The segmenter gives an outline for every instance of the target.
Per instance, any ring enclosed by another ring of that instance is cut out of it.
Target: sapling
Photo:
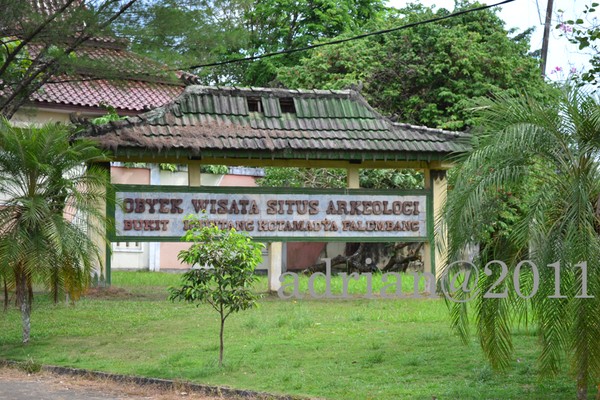
[[[180,251],[178,255],[179,260],[193,267],[182,276],[182,286],[178,288],[173,287],[169,288],[170,295],[168,299],[194,303],[198,306],[207,303],[220,315],[220,341],[219,366],[222,367],[224,347],[223,337],[225,321],[233,313],[251,308],[256,306],[257,294],[253,292],[252,285],[256,278],[254,272],[257,265],[262,262],[262,250],[264,244],[253,242],[249,235],[243,232],[239,232],[234,229],[224,230],[215,225],[201,226],[196,217],[188,217],[190,228],[183,237],[185,241],[193,243],[189,249]]]

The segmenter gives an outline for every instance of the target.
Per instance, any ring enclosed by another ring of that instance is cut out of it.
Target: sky
[[[552,27],[549,44],[549,51],[546,74],[552,80],[564,80],[573,68],[579,71],[589,65],[588,60],[589,56],[579,51],[576,45],[570,44],[564,37],[560,37],[560,32],[553,28],[560,22],[560,17],[564,20],[581,18],[585,19],[583,12],[585,5],[590,5],[593,0],[554,0]],[[536,28],[531,40],[531,50],[542,49],[543,25],[546,13],[547,0],[516,0],[502,6],[499,15],[505,22],[506,29],[517,28],[520,32],[530,27]],[[420,0],[423,5],[452,10],[454,6],[454,0]],[[389,0],[388,5],[394,7],[401,7],[410,2],[405,0]],[[479,0],[484,4],[494,4],[501,0]],[[596,11],[596,18],[600,18],[600,12]]]

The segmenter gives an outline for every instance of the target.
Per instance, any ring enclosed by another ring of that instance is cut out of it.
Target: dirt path
[[[122,399],[149,400],[173,400],[177,399],[212,400],[223,399],[219,397],[208,397],[195,393],[190,393],[176,389],[167,390],[149,386],[143,386],[132,384],[119,383],[108,380],[92,379],[70,376],[56,375],[46,372],[32,374],[13,368],[0,367],[0,400],[28,400],[32,399],[45,400],[118,400]]]

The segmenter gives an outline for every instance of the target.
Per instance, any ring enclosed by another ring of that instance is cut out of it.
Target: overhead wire
[[[162,72],[168,71],[173,72],[198,69],[203,68],[219,66],[256,60],[271,57],[311,50],[312,49],[354,41],[373,36],[381,35],[414,27],[431,23],[437,22],[474,12],[488,9],[516,1],[517,0],[504,0],[495,4],[484,5],[468,9],[458,11],[441,16],[411,23],[392,28],[370,32],[346,38],[338,39],[297,48],[289,49],[252,56],[236,58],[222,61],[172,68],[161,69]]]
[[[196,69],[226,65],[230,64],[256,60],[281,55],[290,54],[327,46],[349,42],[369,37],[402,30],[430,23],[437,22],[473,12],[487,9],[510,3],[517,0],[505,0],[493,4],[480,6],[469,9],[459,11],[442,16],[420,21],[409,23],[401,26],[362,34],[347,38],[333,40],[297,48],[284,50],[246,57],[236,58],[222,61],[200,64],[172,69],[167,69],[171,71],[192,70]]]

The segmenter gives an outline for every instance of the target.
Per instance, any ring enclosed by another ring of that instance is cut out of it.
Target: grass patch
[[[442,299],[365,299],[360,297],[350,300],[281,300],[274,296],[264,296],[257,309],[230,316],[225,329],[225,368],[218,369],[218,314],[207,307],[168,302],[166,287],[179,284],[180,276],[175,274],[114,271],[112,290],[119,295],[86,297],[73,306],[51,304],[43,295],[36,299],[32,316],[32,336],[30,346],[20,345],[20,316],[16,309],[0,315],[0,357],[40,364],[51,364],[126,374],[182,380],[262,391],[336,399],[539,399],[569,399],[574,397],[574,382],[566,373],[542,382],[535,376],[536,337],[528,333],[515,336],[515,360],[504,374],[489,370],[475,338],[466,347],[451,333],[447,310]],[[260,291],[266,290],[266,279],[262,277],[255,288]],[[357,286],[355,294],[362,294]]]

